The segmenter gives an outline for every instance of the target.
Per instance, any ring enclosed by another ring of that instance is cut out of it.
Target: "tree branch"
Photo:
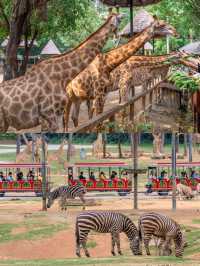
[[[0,1],[0,12],[2,15],[5,21],[5,25],[9,31],[10,25],[10,24],[7,16],[4,11],[4,7],[1,1],[1,0]]]

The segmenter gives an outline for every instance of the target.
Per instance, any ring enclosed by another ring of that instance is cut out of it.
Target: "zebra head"
[[[180,259],[183,255],[185,244],[186,242],[183,234],[180,229],[179,227],[177,230],[175,241],[175,255],[176,257],[180,257]]]
[[[141,247],[140,242],[139,236],[136,236],[132,239],[130,239],[130,248],[131,250],[134,255],[142,255]]]
[[[52,205],[54,201],[53,197],[51,192],[50,192],[47,197],[47,208],[50,208]]]

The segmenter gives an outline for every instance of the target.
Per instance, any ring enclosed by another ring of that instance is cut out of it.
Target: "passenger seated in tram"
[[[96,181],[96,176],[95,178],[94,172],[90,172],[89,179],[93,181]]]
[[[68,181],[72,181],[73,179],[73,174],[72,170],[69,170],[68,175]]]
[[[0,173],[0,182],[5,181],[6,181],[6,180],[2,171]]]
[[[83,172],[80,172],[80,174],[78,178],[80,179],[78,180],[86,180],[86,179],[83,174]]]
[[[199,177],[199,176],[194,169],[193,171],[192,169],[191,175],[191,179],[194,179]]]
[[[123,170],[125,171],[122,171],[122,179],[128,179],[128,175],[127,171]]]
[[[37,179],[37,180],[42,182],[42,176],[40,172],[39,173]]]
[[[186,171],[182,171],[181,174],[180,179],[187,179],[188,178],[187,173]]]
[[[112,171],[110,178],[111,180],[115,180],[113,179],[117,178],[117,173],[114,171]]]
[[[158,178],[159,180],[163,180],[165,177],[166,171],[164,169],[160,174]]]
[[[23,181],[24,180],[23,176],[23,172],[18,172],[17,175],[17,181]]]
[[[10,182],[14,181],[14,179],[12,173],[13,172],[9,172],[7,177],[7,181]]]
[[[30,181],[34,181],[35,177],[34,172],[31,170],[30,170],[27,175],[27,180]]]
[[[101,173],[100,171],[99,180],[102,181],[106,180],[106,177],[104,172],[102,171]]]

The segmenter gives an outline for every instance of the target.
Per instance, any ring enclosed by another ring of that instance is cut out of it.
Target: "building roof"
[[[53,41],[54,40],[49,40],[42,50],[41,53],[41,55],[54,55],[61,54],[61,53],[60,51],[56,45]]]
[[[154,20],[154,17],[144,9],[142,8],[141,10],[137,12],[137,13],[133,19],[133,33],[136,34],[141,32],[146,28],[151,25]],[[154,37],[155,38],[161,38],[166,37],[166,36],[171,34],[168,29],[167,24],[165,28],[164,26],[163,29],[158,31],[159,32],[155,32]],[[124,37],[130,37],[130,24],[129,22],[119,34],[119,36]]]
[[[110,6],[116,6],[125,7],[129,7],[130,5],[130,0],[101,0],[101,2]],[[150,4],[154,4],[159,2],[162,0],[133,0],[133,6],[145,6]]]
[[[153,46],[150,42],[146,42],[148,43],[145,43],[144,48],[146,50],[153,50]]]
[[[183,52],[183,51],[187,53],[192,54],[200,55],[200,41],[198,41],[196,42],[190,43],[186,45],[179,49],[179,50]]]

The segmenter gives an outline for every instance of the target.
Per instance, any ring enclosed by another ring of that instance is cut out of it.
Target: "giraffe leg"
[[[73,106],[73,110],[71,118],[75,127],[79,126],[78,125],[78,123],[80,108],[81,102],[79,101],[77,101]]]
[[[68,100],[68,102],[66,106],[64,111],[63,122],[64,132],[67,132],[68,130],[69,117],[72,104],[72,101],[70,100]]]
[[[58,121],[57,120],[57,116],[55,115],[53,110],[48,110],[50,111],[46,111],[45,114],[40,114],[41,126],[41,131],[44,132],[46,131],[55,132],[59,129]]]

